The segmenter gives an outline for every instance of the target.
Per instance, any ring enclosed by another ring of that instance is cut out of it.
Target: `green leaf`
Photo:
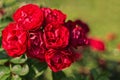
[[[7,59],[0,59],[0,65],[4,65],[4,63],[5,63],[9,60]]]
[[[91,77],[87,76],[86,75],[85,80],[89,80],[90,78]]]
[[[16,65],[11,68],[12,73],[19,75],[20,74],[22,69],[21,65]]]
[[[28,73],[25,77],[24,75],[25,80],[35,80],[34,77],[35,77],[35,73],[33,69],[34,68],[28,67],[30,68]]]
[[[10,74],[6,74],[4,75],[0,78],[0,80],[5,80],[9,78]]]
[[[62,80],[78,80],[73,78],[74,77],[64,77],[66,78],[62,78]],[[80,77],[79,80],[81,80]]]
[[[0,66],[0,80],[6,80],[10,75],[10,69],[4,66]]]
[[[29,68],[29,73],[27,74],[28,75],[23,77],[27,80],[31,79],[32,80],[41,80],[42,77],[44,77],[44,74],[46,70],[47,66],[45,62],[44,63],[39,61],[35,59],[31,59],[29,57],[26,63],[28,64],[28,65],[30,69]],[[43,80],[43,79],[42,78],[42,80]],[[45,78],[45,80],[46,80],[46,79]]]
[[[33,64],[32,67],[34,70],[36,74],[41,71],[45,70],[47,67],[48,66],[44,63],[39,63],[37,64]]]
[[[32,65],[32,67],[35,73],[35,78],[37,78],[43,74],[47,67],[46,63],[38,62],[37,61],[33,63],[35,64]]]
[[[21,64],[26,62],[27,60],[27,56],[26,55],[22,55],[22,56],[14,58],[11,59],[10,62],[16,64]]]
[[[109,78],[105,76],[102,76],[97,79],[99,80],[109,80]]]
[[[92,69],[91,71],[92,77],[93,75],[94,80],[98,80],[97,79],[99,75],[99,73],[96,69]]]
[[[22,76],[26,75],[29,71],[29,66],[26,64],[25,63],[22,67],[22,69],[19,75]]]
[[[65,73],[61,71],[57,72],[52,72],[53,80],[60,80],[66,77]]]
[[[9,57],[3,49],[0,49],[0,65],[4,65],[9,59]]]
[[[26,75],[29,71],[29,68],[27,64],[22,65],[24,66],[18,65],[16,65],[11,68],[12,73],[22,76]]]
[[[52,70],[51,72],[50,68],[47,68],[47,69],[44,74],[44,75],[46,79],[47,80],[53,80],[52,74]]]
[[[35,78],[37,78],[43,74],[44,72],[45,71],[42,71],[38,72],[35,76]]]
[[[3,49],[0,49],[0,60],[3,59],[8,59],[9,57]]]
[[[13,75],[11,80],[22,80],[22,78],[18,75]]]

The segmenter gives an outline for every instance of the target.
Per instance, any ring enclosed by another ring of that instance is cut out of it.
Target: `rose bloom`
[[[70,45],[76,48],[79,46],[87,45],[88,44],[88,40],[85,33],[83,28],[75,23],[71,21],[68,21],[66,24],[66,25],[69,30],[70,34]]]
[[[75,20],[75,24],[77,24],[77,25],[82,27],[85,33],[87,34],[90,30],[88,25],[82,21],[78,19],[79,20]]]
[[[69,42],[69,32],[67,28],[65,26],[58,23],[50,23],[52,24],[48,24],[45,28],[44,33],[44,40],[47,48],[63,48],[67,46]]]
[[[105,44],[102,40],[93,38],[89,38],[89,46],[94,50],[101,51],[105,51]]]
[[[42,8],[42,10],[44,13],[45,20],[45,24],[49,24],[50,23],[55,22],[63,24],[66,18],[66,15],[59,10],[55,9],[53,10],[49,8]]]
[[[32,4],[28,4],[24,6],[23,6],[16,11],[13,16],[13,19],[18,23],[22,25],[23,29],[28,30],[37,29],[42,25],[44,17],[42,10],[36,5]]]
[[[29,31],[28,40],[27,53],[27,54],[29,57],[39,59],[41,61],[45,61],[45,58],[44,57],[46,49],[44,44],[43,37],[43,32],[41,31],[31,31],[30,33]]]
[[[73,52],[68,49],[61,49],[63,50],[58,49],[60,50],[50,49],[46,52],[45,57],[46,61],[49,67],[55,72],[61,71],[63,69],[70,66],[72,62],[73,64],[74,60],[75,62],[76,54],[72,53]]]
[[[17,57],[22,55],[22,53],[23,55],[26,50],[26,31],[20,29],[18,24],[16,23],[10,23],[2,32],[2,47],[5,49],[9,56],[13,57]]]

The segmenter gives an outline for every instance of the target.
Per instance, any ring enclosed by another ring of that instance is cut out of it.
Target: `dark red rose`
[[[62,24],[63,24],[66,18],[66,15],[59,10],[53,9],[55,10],[51,10],[50,8],[42,8],[43,12],[44,12],[45,20],[45,24],[47,24],[53,22],[58,22]]]
[[[0,8],[0,15],[4,15],[5,13],[4,9],[2,8]]]
[[[55,72],[60,71],[65,68],[70,66],[72,62],[73,64],[74,61],[74,57],[76,57],[76,54],[74,54],[69,50],[65,49],[61,50],[60,49],[58,50],[50,49],[46,52],[45,57],[46,61],[49,67]]]
[[[23,29],[28,30],[36,29],[40,27],[42,25],[44,17],[42,10],[36,5],[32,4],[28,4],[24,6],[23,6],[16,11],[13,16],[14,20],[18,23],[22,25]]]
[[[90,30],[88,25],[82,21],[81,20],[77,20],[76,19],[75,24],[82,27],[85,33],[88,33]]]
[[[9,56],[14,57],[21,56],[23,53],[24,55],[24,53],[26,50],[26,31],[19,29],[19,25],[15,23],[10,23],[2,32],[2,47],[5,49]]]
[[[89,41],[89,46],[94,50],[101,51],[105,51],[105,44],[102,40],[93,38],[90,38]]]
[[[45,28],[44,33],[44,40],[47,48],[63,48],[67,46],[69,42],[69,32],[67,28],[65,26],[58,23],[50,23],[52,24],[48,24]]]
[[[70,45],[71,45],[76,48],[79,46],[87,45],[88,44],[88,40],[84,31],[82,27],[71,21],[68,21],[66,24],[66,25],[70,32]]]
[[[106,63],[108,63],[103,59],[98,59],[98,63],[99,65],[102,69],[106,69],[106,65],[107,67]]]
[[[72,35],[71,42],[72,44],[77,47],[78,46],[80,46],[88,44],[88,40],[85,35],[85,33],[84,33],[82,28],[78,26],[77,26],[72,30],[72,34],[71,37]]]
[[[27,49],[28,47],[27,52],[28,52],[27,55],[32,58],[36,58],[40,60],[41,61],[45,61],[45,58],[44,57],[46,49],[44,43],[43,39],[43,35],[42,31],[31,31],[30,33],[29,31],[28,40],[28,45]]]

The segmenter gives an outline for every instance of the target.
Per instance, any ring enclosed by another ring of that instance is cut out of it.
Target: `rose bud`
[[[117,36],[116,35],[115,33],[109,33],[108,35],[107,33],[106,39],[109,41],[115,40]]]
[[[73,63],[76,57],[76,54],[72,53],[73,52],[67,49],[59,50],[61,49],[57,50],[53,49],[49,49],[46,53],[45,56],[46,61],[49,67],[55,72],[61,71],[63,69],[70,66],[71,64],[72,63]]]
[[[54,48],[58,49],[59,48],[63,48],[67,46],[69,42],[69,32],[67,28],[65,26],[58,23],[52,23],[48,24],[45,28],[44,33],[44,40],[47,48]]]
[[[66,23],[68,30],[69,28],[70,34],[70,45],[71,45],[76,48],[79,46],[87,45],[88,43],[88,39],[86,37],[84,30],[83,31],[82,27],[71,21],[69,21]]]
[[[99,65],[102,69],[106,69],[106,65],[107,67],[106,62],[104,59],[98,59],[98,63]]]
[[[76,20],[75,23],[76,24],[80,26],[81,26],[85,33],[88,33],[90,30],[88,25],[80,20]]]
[[[16,23],[10,23],[2,32],[2,46],[6,51],[9,56],[13,57],[17,57],[22,55],[22,53],[23,55],[26,50],[26,42],[27,44],[26,39],[26,31],[20,29],[18,24]]]
[[[31,31],[30,33],[29,31],[28,39],[28,43],[27,52],[27,56],[31,57],[32,58],[39,59],[41,61],[45,61],[45,52],[46,50],[43,39],[43,32],[41,31]]]
[[[4,9],[2,8],[0,8],[0,16],[4,15],[5,13]]]
[[[49,8],[42,8],[43,12],[44,12],[45,20],[45,24],[49,24],[50,23],[55,22],[63,24],[66,18],[66,15],[59,10],[53,9],[55,10],[53,10]]]
[[[120,43],[117,45],[117,49],[120,51]]]
[[[21,25],[22,25],[23,29],[28,30],[38,29],[41,25],[42,25],[44,17],[42,10],[36,5],[32,4],[28,4],[24,6],[23,6],[16,11],[13,16],[13,19],[18,23]]]
[[[89,46],[94,50],[101,51],[105,51],[105,44],[102,40],[98,39],[90,38],[89,41]]]

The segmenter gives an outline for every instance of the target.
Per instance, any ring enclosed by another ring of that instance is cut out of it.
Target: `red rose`
[[[16,22],[22,25],[23,29],[28,30],[36,29],[40,27],[42,25],[44,17],[42,10],[36,5],[31,4],[27,4],[29,5],[26,5],[20,8],[14,13],[13,17]]]
[[[86,35],[82,27],[71,21],[68,21],[66,24],[66,25],[70,32],[70,45],[71,45],[76,48],[76,47],[86,45],[88,44],[88,38],[87,40]]]
[[[43,12],[44,12],[45,20],[45,24],[47,24],[53,22],[58,22],[62,24],[63,24],[66,18],[66,15],[59,10],[53,9],[55,10],[51,10],[50,8],[42,8]]]
[[[41,8],[42,12],[43,10],[44,16],[47,20],[48,15],[52,13],[52,10],[49,8]]]
[[[29,32],[28,39],[28,45],[27,49],[28,47],[27,51],[28,53],[26,54],[30,57],[39,59],[41,61],[45,61],[44,55],[46,50],[45,47],[43,40],[43,35],[42,31],[31,31],[33,32]]]
[[[88,44],[88,40],[85,35],[85,33],[84,33],[82,28],[78,26],[77,26],[73,28],[71,34],[72,32],[71,37],[71,42],[73,46],[77,47],[78,46],[82,46]]]
[[[3,8],[0,8],[0,17],[5,14],[5,12]]]
[[[73,64],[74,61],[74,56],[76,56],[76,54],[74,54],[69,50],[65,49],[61,50],[60,49],[58,50],[50,49],[46,52],[45,57],[46,61],[49,67],[55,72],[59,71],[65,68],[70,66],[72,62]]]
[[[10,23],[2,32],[2,45],[4,49],[5,49],[9,56],[14,57],[21,56],[26,50],[26,31],[22,30],[18,28],[20,26],[18,24],[14,23]]]
[[[89,46],[93,49],[99,51],[105,51],[105,45],[103,41],[98,39],[90,38],[89,41]]]
[[[76,20],[75,23],[76,25],[81,26],[81,28],[85,31],[83,32],[88,33],[90,30],[88,25],[80,20]]]
[[[67,28],[65,26],[58,23],[50,23],[52,24],[48,24],[45,28],[44,33],[44,40],[47,48],[63,48],[67,46],[69,41],[69,32]]]

